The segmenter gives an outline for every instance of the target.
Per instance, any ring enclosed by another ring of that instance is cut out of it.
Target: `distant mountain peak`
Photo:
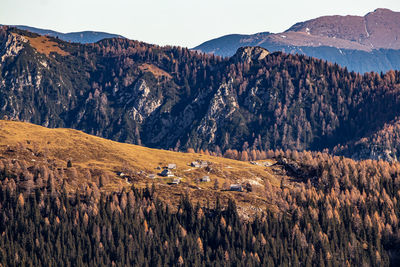
[[[240,61],[244,61],[248,63],[255,61],[258,61],[263,59],[268,55],[271,53],[266,49],[258,46],[254,47],[246,46],[248,47],[240,47],[232,58],[232,59]]]
[[[99,41],[103,39],[112,38],[126,38],[123,36],[104,32],[90,31],[73,32],[65,33],[54,31],[53,30],[37,28],[23,25],[3,25],[6,26],[13,27],[21,30],[25,30],[31,32],[41,35],[45,35],[53,37],[58,38],[64,41],[78,43],[94,43]]]
[[[392,9],[384,8],[378,8],[374,10],[373,13],[380,12],[384,12],[397,13],[391,10]]]
[[[280,33],[262,33],[247,35],[236,34],[223,36],[203,43],[192,49],[207,53],[212,53],[219,56],[228,57],[234,56],[239,47],[257,46],[266,48],[271,52],[281,51],[286,53],[307,55],[313,57],[323,59],[346,67],[350,70],[362,73],[371,71],[384,72],[393,69],[400,69],[400,13],[386,8],[379,8],[363,16],[348,15],[344,16],[339,15],[325,16],[297,23],[284,32]]]
[[[400,12],[396,12],[389,9],[380,8],[363,16],[355,16],[351,15],[345,16],[324,16],[298,23],[289,28],[286,32],[305,33],[310,36],[321,38],[321,44],[323,38],[333,38],[335,42],[342,41],[334,47],[345,48],[351,43],[349,48],[368,51],[374,49],[400,49]],[[298,38],[303,38],[299,36]]]

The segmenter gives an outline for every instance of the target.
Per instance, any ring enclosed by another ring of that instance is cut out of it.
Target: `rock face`
[[[234,89],[232,85],[232,80],[227,83],[222,84],[218,89],[210,102],[207,112],[197,128],[198,137],[204,140],[209,144],[215,143],[216,139],[216,133],[219,127],[223,127],[224,122],[231,119],[232,115],[238,110],[239,106],[236,98],[237,96]],[[248,58],[244,59],[248,61]]]
[[[27,42],[27,40],[23,37],[19,35],[8,34],[6,35],[0,36],[0,41],[1,45],[0,48],[1,60],[0,62],[3,63],[7,58],[17,56],[19,52],[24,48],[23,44]]]
[[[267,32],[250,35],[229,35],[208,41],[193,49],[208,53],[212,53],[223,56],[232,56],[239,46],[260,46],[272,51],[282,51],[288,53],[299,53],[337,63],[350,69],[362,73],[371,71],[384,72],[393,69],[400,69],[400,24],[400,12],[396,12],[386,9],[378,9],[363,16],[326,16],[295,24],[283,33],[272,34]]]
[[[363,75],[352,73],[336,65],[299,55],[292,55],[279,52],[271,53],[261,47],[246,47],[238,49],[234,56],[228,59],[202,54],[176,47],[160,47],[126,39],[107,39],[95,44],[73,44],[46,36],[47,42],[53,45],[49,48],[41,46],[43,38],[35,34],[11,28],[0,28],[0,119],[4,116],[50,127],[64,127],[73,128],[114,140],[159,148],[182,150],[189,148],[225,151],[229,149],[246,150],[290,149],[301,150],[317,150],[330,149],[339,155],[344,154],[361,158],[400,158],[400,140],[397,136],[398,128],[388,127],[396,116],[400,116],[400,73],[392,71],[384,75],[371,73]],[[382,149],[363,145],[367,143],[386,146]]]
[[[131,112],[135,121],[142,123],[146,119],[160,106],[162,102],[162,98],[155,98],[150,96],[151,90],[146,83],[146,80],[140,79],[134,86],[131,101],[128,101],[127,104],[128,106],[132,100],[133,101],[133,106],[130,112]]]
[[[242,61],[249,63],[253,62],[254,61],[258,61],[263,59],[268,55],[270,54],[268,50],[264,48],[260,47],[242,47],[237,50],[236,54],[232,57],[233,60]]]

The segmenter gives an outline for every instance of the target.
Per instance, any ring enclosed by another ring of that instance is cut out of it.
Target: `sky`
[[[63,32],[72,32],[88,30],[109,32],[122,35],[130,39],[138,40],[161,45],[177,45],[191,48],[205,41],[224,35],[233,33],[250,34],[267,31],[277,33],[285,30],[295,23],[325,15],[364,15],[378,8],[388,8],[394,11],[400,11],[400,0],[394,0],[328,0],[240,0],[125,0],[1,0],[0,15],[0,24],[15,25],[24,25]]]

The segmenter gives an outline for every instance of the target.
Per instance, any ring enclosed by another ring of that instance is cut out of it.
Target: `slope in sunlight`
[[[17,162],[25,169],[35,169],[47,168],[51,171],[56,172],[59,187],[66,182],[68,189],[73,191],[77,189],[96,185],[103,192],[119,191],[123,188],[134,186],[138,188],[142,188],[152,184],[156,186],[160,198],[168,202],[176,203],[182,194],[188,193],[204,204],[207,200],[211,200],[218,196],[222,199],[234,198],[239,202],[239,206],[245,210],[252,204],[254,210],[263,210],[267,205],[265,198],[265,182],[273,186],[279,186],[281,179],[274,175],[270,169],[271,161],[267,160],[262,163],[252,163],[193,153],[185,153],[147,148],[135,145],[120,143],[89,135],[76,130],[68,129],[50,129],[28,123],[2,120],[0,124],[0,157],[5,165]],[[160,173],[170,164],[175,164],[176,168],[171,169],[173,177],[165,177]],[[244,192],[234,192],[229,190],[232,184],[242,185]],[[201,178],[206,176],[210,177],[210,182],[202,182]],[[174,179],[180,179],[179,185],[172,184]],[[196,162],[203,163],[204,166],[197,166]]]
[[[210,244],[238,238],[238,245],[246,241],[246,247],[263,249],[267,252],[272,250],[267,240],[284,244],[301,252],[311,265],[321,266],[324,258],[334,266],[355,265],[360,261],[365,266],[388,266],[390,261],[398,267],[399,223],[400,163],[391,163],[371,160],[357,161],[320,152],[274,151],[274,161],[242,162],[192,153],[182,153],[158,150],[118,143],[67,129],[49,129],[22,122],[0,121],[0,185],[2,205],[2,226],[6,235],[0,235],[2,244],[8,244],[10,239],[16,244],[22,244],[13,228],[9,227],[7,220],[16,214],[33,220],[24,229],[42,225],[48,234],[50,222],[55,225],[49,231],[56,231],[58,226],[69,227],[85,227],[105,216],[107,223],[116,224],[117,228],[124,229],[119,218],[129,219],[126,225],[144,225],[140,233],[148,233],[145,240],[153,240],[147,236],[160,237],[156,228],[167,229],[175,225],[183,239],[191,230],[211,237]],[[170,184],[173,179],[157,175],[159,166],[165,166],[169,164],[177,164],[171,171],[182,180],[179,184]],[[247,189],[241,192],[224,190],[233,183],[241,183]],[[167,224],[160,215],[172,212],[176,217]],[[187,165],[195,160],[206,162],[208,166],[203,168]],[[269,233],[257,246],[257,231],[265,229],[264,234]],[[219,230],[202,219],[209,218],[224,230]],[[195,182],[206,174],[211,178],[211,182]],[[221,203],[218,199],[229,206],[225,211],[221,210]],[[50,206],[60,214],[49,215]],[[222,184],[215,189],[212,182],[217,180]],[[201,222],[202,227],[193,228],[193,222]],[[235,215],[234,224],[229,223],[230,214]],[[155,185],[138,191],[138,187],[145,188],[147,182]],[[240,227],[240,216],[247,224]],[[319,247],[327,248],[314,251],[308,248]],[[295,251],[293,258],[297,262],[299,257]],[[175,234],[171,244],[177,244]],[[8,220],[19,223],[26,220]],[[226,237],[220,237],[221,233],[228,233]],[[152,178],[148,177],[151,172],[156,175]],[[93,236],[92,231],[82,231]],[[293,255],[285,250],[284,255]],[[133,211],[137,212],[137,216],[131,215]],[[245,234],[242,229],[250,233]]]

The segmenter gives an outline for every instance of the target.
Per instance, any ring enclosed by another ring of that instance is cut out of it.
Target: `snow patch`
[[[366,22],[364,23],[365,29],[365,31],[367,35],[367,37],[370,37],[370,35],[367,28]]]

